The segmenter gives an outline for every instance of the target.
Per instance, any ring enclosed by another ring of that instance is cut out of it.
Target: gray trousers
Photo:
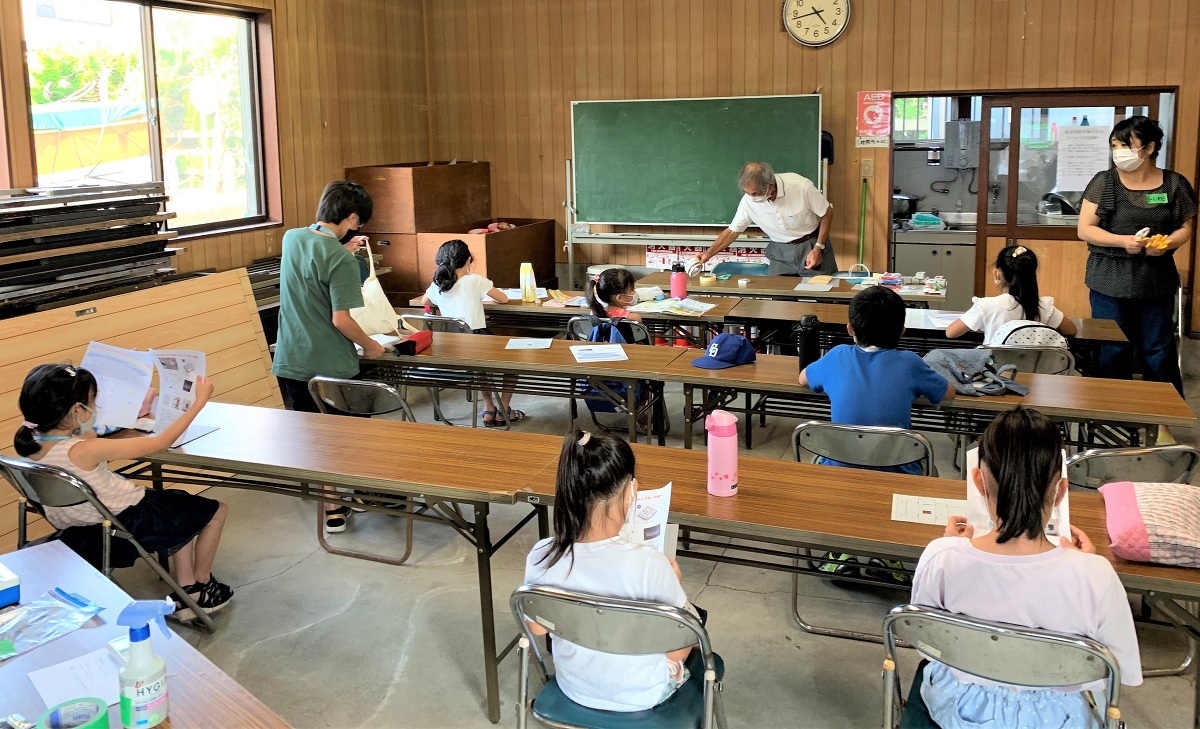
[[[817,239],[815,232],[808,236],[789,242],[771,241],[765,249],[769,264],[769,275],[807,276],[824,274],[831,275],[839,271],[833,251],[827,246],[823,253],[822,263],[815,269],[806,269],[804,265],[807,257],[814,247]]]

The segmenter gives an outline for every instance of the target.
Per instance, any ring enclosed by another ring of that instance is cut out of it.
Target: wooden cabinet
[[[447,228],[445,232],[425,232],[417,234],[417,254],[419,274],[423,289],[432,281],[437,249],[447,240],[462,239],[472,251],[476,272],[491,279],[498,288],[513,288],[519,286],[519,269],[522,262],[531,262],[539,285],[556,286],[555,266],[554,220],[509,218],[497,218]],[[468,234],[469,230],[483,227],[501,220],[518,226],[512,229],[482,234]]]
[[[392,270],[378,277],[385,293],[410,294],[422,290],[418,268],[417,243],[415,234],[376,232],[368,234],[373,253],[380,255],[382,259],[379,265]]]
[[[346,168],[346,179],[360,184],[372,195],[374,210],[371,221],[363,228],[364,232],[399,233],[411,234],[451,229],[465,222],[491,218],[490,167],[488,162],[450,163],[440,162],[429,166],[426,161]]]

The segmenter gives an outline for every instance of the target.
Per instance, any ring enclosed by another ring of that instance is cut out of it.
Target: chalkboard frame
[[[720,219],[701,222],[664,219],[660,220],[630,220],[614,219],[610,220],[588,219],[578,214],[579,200],[579,159],[577,149],[576,108],[584,105],[642,103],[655,104],[674,102],[710,102],[756,100],[796,100],[811,99],[817,102],[817,123],[811,140],[801,139],[799,135],[791,140],[782,140],[786,143],[808,143],[814,151],[815,165],[813,170],[777,168],[776,172],[798,172],[810,178],[818,187],[822,187],[820,150],[823,107],[823,100],[820,94],[775,94],[770,95],[711,97],[576,100],[571,102],[570,109],[572,156],[570,162],[571,176],[570,197],[571,219],[598,225],[664,226],[705,228],[726,225],[732,218],[732,212]],[[730,179],[730,199],[735,202],[738,198],[734,181]],[[760,159],[775,163],[766,155],[760,155]]]

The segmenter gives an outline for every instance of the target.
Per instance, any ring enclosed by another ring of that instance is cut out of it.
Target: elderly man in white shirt
[[[838,270],[833,252],[827,248],[832,216],[832,205],[810,180],[796,173],[776,173],[767,162],[750,162],[743,167],[739,175],[739,185],[744,193],[732,222],[717,238],[708,250],[697,257],[702,264],[730,245],[751,225],[759,227],[771,240],[765,251],[769,262],[771,275],[799,275],[833,274]]]

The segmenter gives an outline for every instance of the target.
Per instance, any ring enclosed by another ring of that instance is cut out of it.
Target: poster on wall
[[[1109,141],[1111,127],[1103,126],[1064,126],[1058,128],[1058,151],[1056,185],[1057,191],[1083,191],[1096,173],[1108,169],[1111,155]]]
[[[857,94],[856,147],[889,147],[892,123],[891,116],[892,103],[890,91],[859,91]]]
[[[707,250],[709,246],[646,246],[646,267],[652,269],[669,270],[675,262],[686,262]],[[710,269],[718,263],[725,262],[767,263],[763,248],[738,248],[725,250],[715,256],[706,264],[706,268]]]

